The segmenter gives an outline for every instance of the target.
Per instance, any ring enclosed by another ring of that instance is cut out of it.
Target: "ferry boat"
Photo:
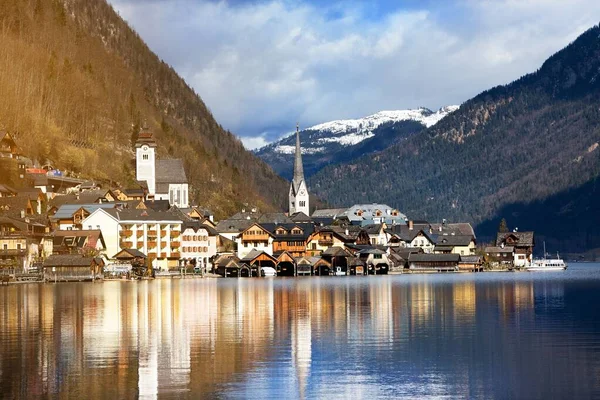
[[[546,259],[546,255],[545,242],[544,243],[544,259],[534,259],[530,266],[524,267],[528,271],[558,271],[567,269],[567,264],[560,257],[558,252],[556,258],[552,259]]]
[[[552,271],[567,270],[567,264],[561,259],[560,259],[557,254],[557,258],[553,259],[543,259],[533,260],[530,266],[524,267],[528,271]]]

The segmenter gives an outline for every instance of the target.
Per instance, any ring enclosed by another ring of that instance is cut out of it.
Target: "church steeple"
[[[299,130],[299,126],[297,123],[296,130],[296,140],[295,155],[294,170],[294,174],[293,181],[297,188],[299,183],[304,180],[303,167],[301,151],[300,139]]]
[[[309,197],[307,187],[304,178],[299,130],[299,126],[297,123],[296,130],[296,142],[293,179],[290,186],[289,197],[289,214],[291,215],[300,212],[310,215],[309,212]]]

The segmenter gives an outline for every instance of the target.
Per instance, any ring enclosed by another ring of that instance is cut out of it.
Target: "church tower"
[[[143,131],[139,133],[138,138],[135,144],[136,152],[136,180],[141,181],[146,181],[148,186],[148,195],[154,196],[156,192],[156,149],[157,145],[151,132]]]
[[[309,216],[309,196],[306,183],[304,179],[299,131],[299,127],[297,124],[296,131],[296,146],[295,151],[294,174],[290,187],[289,196],[289,216],[296,213],[301,212]]]

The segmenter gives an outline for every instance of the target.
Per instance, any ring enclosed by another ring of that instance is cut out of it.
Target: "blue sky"
[[[125,18],[156,53],[176,70],[201,96],[220,124],[238,135],[249,149],[263,145],[294,129],[297,120],[303,128],[334,119],[362,117],[378,111],[426,106],[433,109],[450,104],[459,104],[488,88],[509,82],[526,73],[535,71],[547,57],[559,50],[600,20],[600,0],[401,0],[345,1],[237,0],[109,0],[116,10]]]

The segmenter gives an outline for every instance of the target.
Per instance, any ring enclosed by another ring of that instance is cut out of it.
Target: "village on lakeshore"
[[[250,205],[224,220],[216,221],[209,210],[190,203],[188,182],[182,161],[175,159],[157,159],[154,135],[145,129],[138,136],[135,146],[137,186],[132,188],[105,187],[94,182],[69,177],[49,165],[40,166],[29,160],[9,132],[0,132],[0,160],[16,164],[25,185],[17,189],[0,183],[0,277],[2,282],[31,281],[55,282],[112,279],[196,276],[215,277],[314,276],[374,275],[423,272],[476,272],[490,270],[521,270],[532,264],[534,233],[502,230],[491,245],[478,245],[473,227],[468,223],[433,222],[410,219],[400,211],[383,204],[356,204],[348,208],[316,210],[310,214],[309,194],[303,171],[299,133],[297,129],[293,179],[289,191],[289,212],[266,213]]]

